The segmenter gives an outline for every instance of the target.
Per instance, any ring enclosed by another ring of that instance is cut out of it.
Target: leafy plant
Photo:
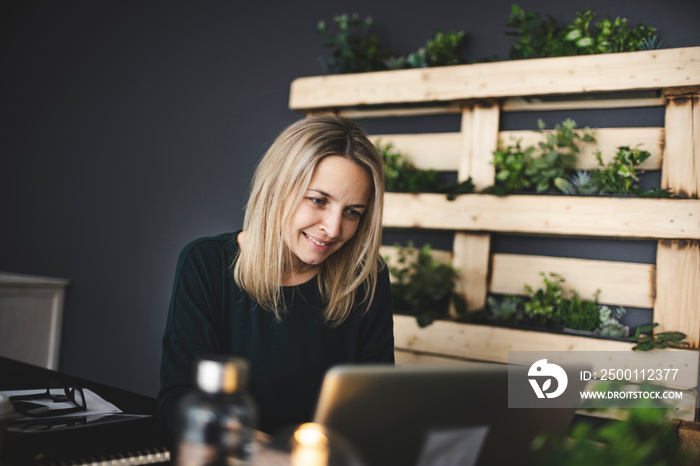
[[[531,146],[525,149],[521,148],[521,141],[517,140],[515,145],[503,145],[500,141],[497,150],[493,153],[494,157],[493,162],[496,172],[495,178],[496,182],[493,191],[497,194],[504,194],[510,192],[517,192],[526,190],[532,186],[532,182],[526,174],[526,169],[531,162],[535,147]]]
[[[464,62],[458,55],[458,49],[462,44],[465,34],[462,30],[458,32],[453,31],[446,33],[441,31],[437,31],[433,39],[427,41],[425,47],[421,48],[416,52],[408,55],[407,62],[413,68],[426,67],[443,66],[456,65]]]
[[[384,163],[386,190],[391,192],[432,193],[446,193],[448,200],[454,200],[457,195],[462,194],[473,193],[475,188],[471,178],[459,183],[441,183],[438,179],[438,172],[434,170],[426,170],[417,168],[399,151],[390,143],[384,144],[378,141],[376,146],[382,155]]]
[[[555,180],[567,177],[573,166],[580,151],[579,142],[595,142],[593,129],[585,128],[581,133],[574,131],[576,124],[574,120],[568,119],[556,125],[553,131],[545,131],[545,125],[542,120],[538,120],[538,126],[543,135],[543,139],[536,147],[532,146],[523,149],[518,140],[514,146],[505,146],[501,144],[495,152],[493,162],[496,172],[496,183],[493,192],[497,193],[525,191],[534,187],[535,191],[540,192],[553,191],[557,189]]]
[[[450,264],[442,263],[432,258],[431,247],[427,244],[420,249],[415,248],[410,241],[407,247],[398,247],[398,257],[396,265],[389,266],[390,273],[394,278],[391,285],[394,309],[401,313],[415,316],[420,327],[425,327],[437,319],[447,316],[451,300],[462,301],[454,291],[459,274]],[[455,303],[456,308],[465,309],[464,303]]]
[[[652,330],[660,324],[654,323],[652,324],[644,325],[637,328],[633,339],[637,344],[631,349],[646,351],[654,349],[661,349],[670,347],[679,348],[689,347],[688,342],[683,341],[686,337],[685,333],[674,331],[656,333]]]
[[[506,35],[513,36],[517,38],[510,51],[510,59],[516,59],[593,54],[632,51],[643,49],[659,48],[661,45],[655,28],[639,24],[635,29],[629,29],[627,19],[617,17],[613,20],[608,17],[595,23],[595,13],[592,9],[574,12],[576,18],[569,25],[561,25],[552,17],[548,15],[544,18],[535,13],[527,13],[513,3],[510,17],[507,23]]]
[[[595,331],[595,333],[603,336],[627,337],[629,333],[629,327],[622,325],[619,320],[626,312],[626,308],[620,307],[614,310],[607,306],[604,305],[599,307],[599,315],[600,323],[598,327]]]
[[[563,325],[567,328],[586,331],[593,331],[600,325],[600,313],[597,300],[599,293],[596,293],[595,300],[582,299],[576,291],[572,291],[571,299],[567,300],[559,311],[559,317]]]
[[[550,324],[560,324],[567,328],[586,331],[592,331],[600,325],[600,314],[597,301],[599,292],[595,296],[594,300],[583,299],[575,290],[564,290],[565,278],[557,273],[541,274],[544,286],[536,290],[531,286],[526,284],[524,288],[530,300],[524,303],[524,313],[537,325],[546,326]]]
[[[651,155],[649,152],[627,146],[620,146],[613,160],[607,166],[603,163],[600,151],[596,151],[596,156],[599,165],[604,168],[592,172],[592,176],[599,184],[602,192],[625,194],[632,192],[635,183],[639,180],[637,166],[644,162]]]
[[[548,278],[546,274],[541,273],[545,287],[535,290],[529,285],[525,284],[524,288],[530,300],[524,304],[525,313],[539,324],[544,326],[549,321],[553,320],[557,311],[563,306],[564,300],[562,285],[565,280],[561,275],[554,273],[550,273]]]
[[[516,42],[511,48],[509,55],[510,59],[517,59],[560,56],[575,55],[575,44],[562,40],[562,28],[552,16],[547,15],[546,19],[541,19],[540,15],[535,13],[527,13],[516,5],[512,3],[512,11],[506,26],[513,29],[506,31],[505,35],[517,37]]]
[[[333,34],[329,32],[328,24],[322,20],[317,24],[317,31],[326,36],[325,46],[333,48],[331,58],[321,57],[319,59],[326,73],[333,74],[366,72],[387,69],[385,61],[391,57],[391,52],[379,44],[376,36],[370,32],[374,22],[370,16],[362,20],[357,14],[344,14],[332,18],[337,28],[337,32]]]
[[[376,145],[382,155],[384,161],[386,190],[396,192],[436,192],[440,185],[437,172],[434,170],[424,170],[416,168],[409,160],[390,143],[386,144],[379,142]]]
[[[521,313],[522,299],[516,296],[509,295],[500,300],[500,301],[492,296],[487,297],[487,306],[490,312],[490,317],[497,321],[514,321],[519,319]]]
[[[566,435],[561,433],[542,436],[537,438],[534,447],[545,452],[539,464],[546,466],[556,466],[570,464],[580,466],[596,466],[605,465],[628,466],[648,465],[661,466],[681,466],[688,465],[691,459],[696,456],[696,452],[681,449],[677,433],[668,417],[668,409],[651,407],[649,402],[635,402],[633,407],[626,409],[627,417],[620,421],[611,421],[601,425],[583,422],[576,423]]]
[[[590,172],[583,170],[577,170],[570,176],[569,181],[561,177],[555,179],[554,182],[555,186],[561,191],[568,195],[585,194],[594,194],[599,192],[600,186],[597,180],[592,178]]]

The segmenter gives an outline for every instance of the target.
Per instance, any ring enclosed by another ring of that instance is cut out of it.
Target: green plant
[[[384,144],[378,141],[376,146],[382,155],[384,162],[386,190],[394,192],[437,192],[440,185],[436,170],[424,170],[416,168],[409,160],[390,143]]]
[[[644,325],[637,328],[633,339],[637,344],[631,349],[646,351],[654,349],[660,349],[672,347],[675,348],[684,348],[689,346],[688,342],[683,341],[686,337],[685,333],[674,331],[656,333],[652,330],[660,324],[654,323],[652,324]]]
[[[578,55],[632,51],[643,49],[659,48],[661,44],[655,28],[639,24],[635,29],[628,29],[628,20],[617,17],[613,20],[608,17],[594,23],[595,12],[591,9],[574,12],[576,18],[569,25],[561,25],[552,17],[548,15],[544,19],[538,14],[525,12],[513,3],[507,26],[506,34],[517,38],[510,51],[510,59],[516,59]]]
[[[462,30],[458,32],[453,31],[446,33],[441,31],[437,31],[433,39],[427,41],[425,47],[419,49],[417,52],[409,54],[406,60],[409,65],[414,68],[423,67],[446,66],[464,63],[458,54],[458,50],[463,41],[465,34]]]
[[[393,307],[399,312],[415,316],[420,327],[425,327],[437,319],[447,316],[450,303],[453,299],[460,299],[454,291],[459,274],[450,264],[442,263],[432,258],[430,245],[426,245],[419,249],[415,248],[410,241],[407,247],[398,247],[398,258],[395,265],[389,267],[390,272],[394,279],[391,284],[392,290]],[[463,303],[455,303],[456,309],[464,309]]]
[[[555,191],[557,187],[555,180],[567,177],[573,166],[580,151],[579,142],[595,142],[594,131],[589,128],[584,128],[582,132],[575,131],[576,124],[574,120],[568,119],[556,125],[553,131],[545,131],[545,125],[542,120],[538,120],[538,126],[543,135],[543,139],[536,147],[532,146],[523,149],[518,140],[514,146],[505,146],[501,144],[493,154],[494,158],[496,184],[492,192],[499,193],[524,191],[533,188],[538,192]]]
[[[385,144],[379,141],[375,144],[383,157],[385,173],[385,187],[388,192],[435,193],[446,193],[448,200],[454,200],[457,195],[462,194],[473,193],[475,188],[471,178],[458,183],[441,183],[438,179],[438,171],[418,169],[399,151],[390,143]]]
[[[561,39],[562,33],[562,28],[553,17],[547,15],[546,19],[541,19],[540,15],[535,13],[527,13],[516,5],[512,4],[511,15],[506,25],[512,29],[506,31],[505,35],[517,37],[515,44],[511,47],[509,57],[513,59],[517,59],[575,55],[575,44]]]
[[[326,73],[335,74],[365,72],[387,69],[385,61],[391,57],[391,52],[379,44],[377,37],[369,32],[374,24],[371,17],[362,19],[356,14],[345,14],[333,17],[337,30],[336,34],[331,34],[327,23],[321,19],[317,25],[317,31],[327,37],[324,45],[333,49],[331,58],[321,57],[319,59]]]
[[[580,141],[587,142],[595,142],[591,129],[585,128],[582,135],[574,131],[576,124],[574,120],[568,119],[562,123],[555,126],[554,131],[543,133],[546,139],[539,143],[540,157],[534,159],[525,170],[525,174],[529,176],[536,188],[537,192],[553,191],[556,187],[554,183],[555,179],[566,175],[572,168],[576,161],[577,155],[580,151],[578,144]],[[540,119],[538,125],[541,131],[544,131],[545,125]]]
[[[598,291],[593,300],[584,299],[574,290],[565,290],[564,285],[565,281],[564,277],[557,273],[541,274],[544,286],[535,290],[532,286],[526,284],[524,288],[529,300],[523,304],[525,315],[537,325],[546,326],[550,324],[557,324],[572,329],[587,331],[592,331],[600,325],[600,314],[597,301],[599,293]]]
[[[584,194],[594,194],[599,192],[600,188],[598,181],[592,178],[590,172],[583,170],[577,170],[570,176],[569,181],[561,177],[556,178],[554,181],[555,186],[564,193],[569,195]]]
[[[554,273],[550,273],[548,278],[546,274],[541,273],[544,284],[544,288],[533,289],[531,286],[526,284],[524,287],[529,299],[524,305],[525,314],[537,323],[541,325],[545,325],[555,317],[555,313],[563,306],[564,300],[564,296],[562,286],[565,280],[561,275]]]
[[[588,54],[634,51],[657,44],[658,38],[655,28],[640,24],[633,30],[628,29],[628,19],[616,17],[613,21],[608,17],[595,23],[595,29],[590,28],[596,13],[591,9],[583,11],[575,11],[576,19],[564,29],[565,40],[575,43],[577,50],[577,55]]]
[[[697,453],[681,449],[676,431],[668,417],[668,409],[653,407],[647,402],[637,402],[634,407],[626,409],[627,418],[620,421],[610,421],[601,425],[584,422],[576,423],[566,435],[560,433],[541,436],[535,441],[534,448],[543,452],[543,456],[538,463],[544,466],[574,465],[581,466],[599,466],[603,465],[630,466],[650,465],[657,466],[686,466]]]
[[[607,166],[603,163],[600,151],[596,151],[596,156],[598,163],[602,168],[592,172],[592,176],[600,185],[601,192],[606,192],[622,194],[631,193],[635,183],[639,180],[637,166],[644,162],[651,155],[649,152],[627,146],[620,146],[614,158]]]
[[[487,297],[487,306],[491,319],[498,321],[517,321],[521,313],[522,303],[522,299],[516,296],[509,295],[504,297],[500,301],[492,296]]]
[[[493,154],[494,158],[492,163],[494,164],[496,173],[495,177],[496,181],[493,191],[497,194],[502,194],[526,190],[532,186],[530,178],[526,176],[525,171],[530,163],[535,147],[531,146],[525,149],[521,148],[521,141],[517,140],[515,145],[505,145],[499,142],[498,148]]]
[[[587,331],[593,331],[600,325],[600,314],[597,300],[599,292],[595,294],[595,300],[582,299],[576,291],[572,291],[572,295],[569,300],[565,301],[562,307],[559,311],[559,317],[564,327],[572,329]]]
[[[599,315],[600,323],[598,327],[595,331],[595,333],[603,336],[627,337],[629,333],[629,327],[622,325],[619,320],[626,312],[626,308],[620,307],[614,310],[607,306],[604,305],[599,307]]]

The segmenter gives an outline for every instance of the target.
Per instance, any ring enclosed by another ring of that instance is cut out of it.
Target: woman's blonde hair
[[[244,222],[246,237],[234,266],[234,277],[237,285],[243,289],[262,307],[275,313],[281,319],[285,308],[282,296],[282,279],[290,260],[291,254],[283,239],[283,234],[292,214],[302,200],[315,168],[324,157],[341,156],[355,162],[366,170],[372,180],[371,195],[354,236],[322,263],[317,276],[320,293],[325,307],[323,313],[324,321],[331,326],[339,325],[349,316],[355,304],[357,291],[361,290],[361,302],[368,309],[374,297],[378,272],[384,264],[378,252],[381,243],[384,188],[384,174],[382,157],[361,128],[353,121],[337,116],[322,115],[308,117],[293,124],[283,131],[268,150],[259,163],[253,178],[250,197],[246,207]]]

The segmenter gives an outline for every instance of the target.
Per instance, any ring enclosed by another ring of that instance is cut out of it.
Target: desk
[[[39,465],[104,457],[131,452],[155,451],[155,449],[169,446],[168,438],[164,430],[155,419],[156,403],[153,398],[75,377],[59,373],[55,371],[6,358],[0,356],[0,390],[34,389],[45,387],[50,377],[57,377],[71,385],[75,385],[90,389],[128,414],[139,414],[149,416],[140,419],[109,423],[63,430],[32,433],[7,432],[1,458],[2,466]]]

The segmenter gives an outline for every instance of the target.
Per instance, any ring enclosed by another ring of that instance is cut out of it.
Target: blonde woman
[[[382,157],[360,128],[349,120],[333,116],[313,116],[297,122],[282,132],[259,163],[255,173],[242,231],[197,240],[189,244],[180,254],[164,337],[158,414],[170,429],[180,397],[191,388],[192,366],[198,358],[213,354],[230,354],[245,357],[251,363],[249,390],[259,405],[261,430],[268,432],[310,420],[324,373],[338,363],[393,362],[393,331],[388,270],[379,256],[384,187]]]

